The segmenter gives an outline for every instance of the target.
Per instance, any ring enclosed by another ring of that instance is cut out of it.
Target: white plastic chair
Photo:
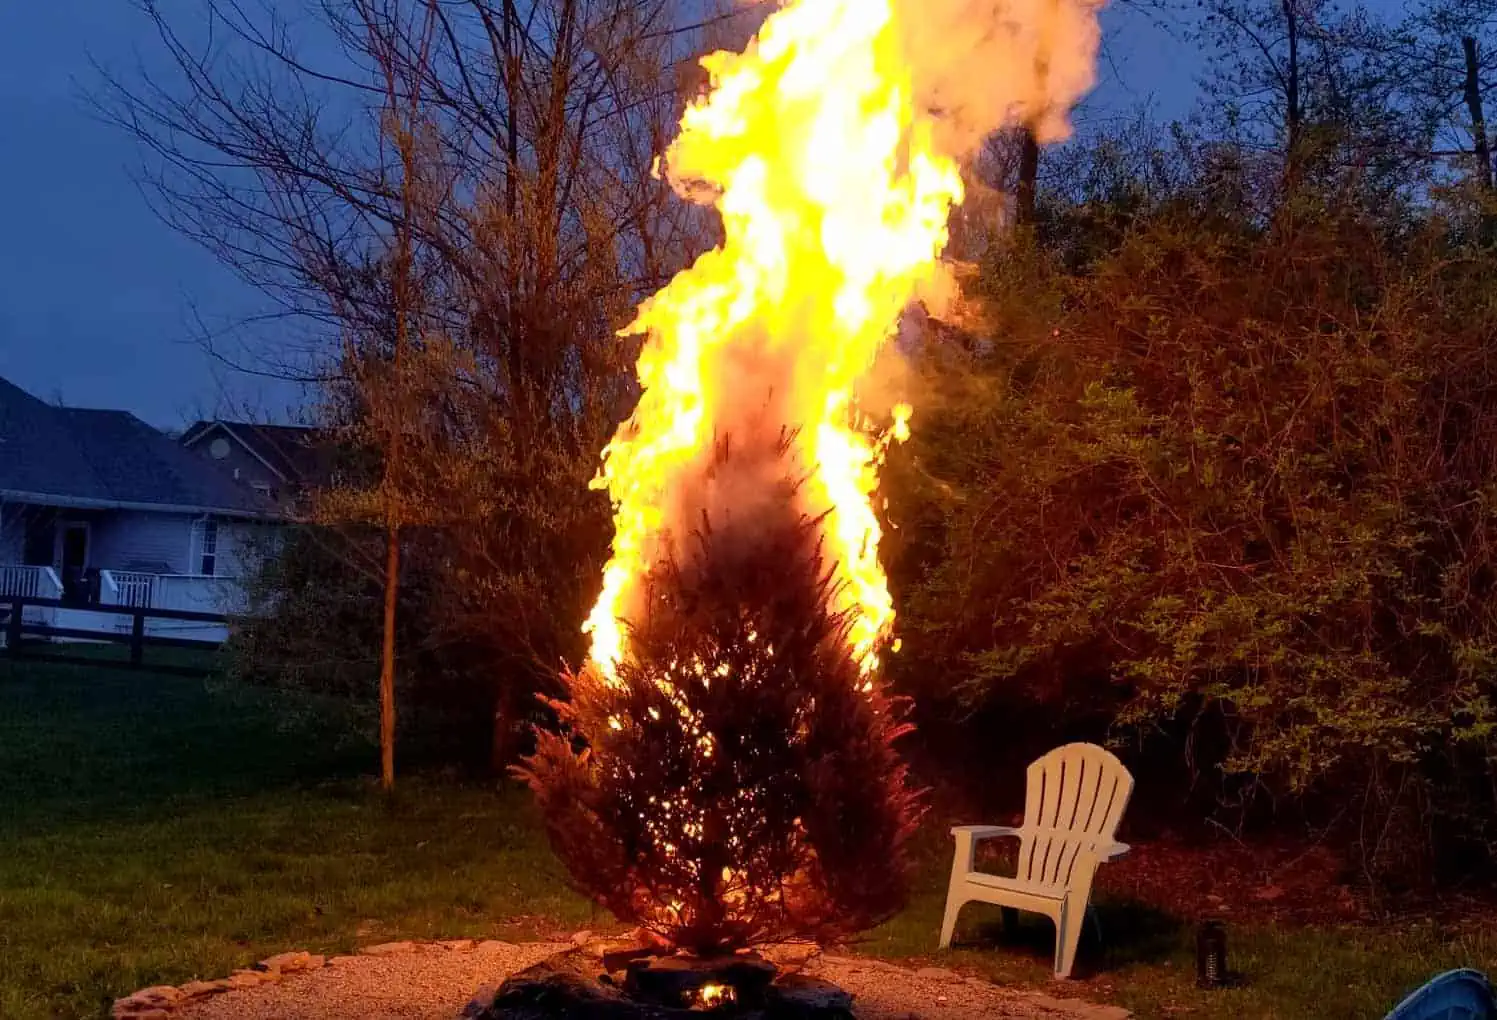
[[[959,826],[951,829],[956,845],[939,947],[948,949],[960,908],[973,900],[1049,916],[1056,928],[1055,976],[1070,977],[1087,909],[1093,877],[1098,864],[1123,856],[1130,848],[1113,838],[1133,788],[1133,777],[1115,756],[1103,748],[1087,743],[1074,743],[1054,749],[1028,766],[1025,815],[1022,826]],[[1020,839],[1017,874],[1011,878],[974,870],[974,854],[978,840],[1008,835]]]

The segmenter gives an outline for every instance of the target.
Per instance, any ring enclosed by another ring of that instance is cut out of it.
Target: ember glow
[[[700,1009],[711,1010],[730,1004],[735,1001],[735,994],[733,989],[729,986],[717,983],[704,984],[697,992],[696,1004]]]
[[[875,420],[857,392],[912,299],[940,291],[948,215],[964,194],[957,158],[978,139],[1006,123],[1037,124],[1044,141],[1064,133],[1064,110],[1090,83],[1096,32],[1094,5],[1062,0],[784,0],[743,53],[717,52],[703,59],[711,89],[688,107],[663,165],[679,195],[717,207],[725,240],[645,302],[623,333],[647,335],[636,370],[643,392],[636,410],[608,445],[595,486],[606,487],[615,507],[615,534],[601,594],[586,622],[592,663],[609,679],[627,653],[625,621],[637,617],[644,575],[706,517],[752,519],[764,479],[714,476],[709,470],[714,443],[787,430],[792,435],[792,469],[805,477],[799,510],[822,519],[824,545],[838,584],[836,608],[850,617],[849,648],[867,675],[875,669],[895,614],[877,551],[882,531],[873,500],[887,445],[908,435],[909,405],[897,405]]]

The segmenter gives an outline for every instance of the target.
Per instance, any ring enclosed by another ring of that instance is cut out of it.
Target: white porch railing
[[[101,571],[100,601],[107,604],[124,605],[146,609],[171,610],[222,615],[232,615],[243,612],[246,600],[241,582],[234,578],[187,575],[152,574],[116,571]],[[194,621],[147,619],[145,626],[147,635],[221,641],[228,638],[228,627],[222,624]],[[113,628],[123,631],[131,625],[130,617],[114,616],[111,621]]]
[[[100,601],[107,604],[128,606],[142,608],[153,608],[153,588],[156,575],[141,572],[101,570]]]
[[[61,599],[63,590],[61,582],[53,568],[46,566],[30,566],[5,564],[0,566],[0,596],[53,599]]]
[[[244,612],[247,601],[240,580],[232,578],[180,575],[161,575],[130,571],[100,570],[98,605],[123,606],[142,609],[177,610],[218,615],[234,615]],[[133,623],[132,616],[91,610],[88,604],[61,607],[33,606],[27,609],[26,620],[67,629],[101,633],[128,633]],[[0,596],[61,600],[64,589],[54,569],[50,568],[0,564]],[[193,638],[200,641],[223,642],[230,634],[226,624],[203,621],[148,618],[144,626],[148,636]],[[69,641],[88,640],[74,636]]]

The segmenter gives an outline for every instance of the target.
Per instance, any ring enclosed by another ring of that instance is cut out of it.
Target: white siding
[[[217,536],[219,558],[216,572],[219,577],[247,577],[257,573],[262,558],[273,551],[276,538],[277,525],[239,521],[220,521]]]
[[[190,563],[192,525],[193,517],[189,515],[127,511],[112,512],[93,525],[90,565],[97,568],[126,570],[139,569],[148,564],[165,565],[167,573],[197,573],[196,564]]]
[[[24,553],[24,526],[18,506],[0,504],[0,564],[18,564],[22,562]]]

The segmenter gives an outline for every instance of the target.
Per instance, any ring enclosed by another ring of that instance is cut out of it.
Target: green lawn
[[[589,907],[568,893],[520,792],[434,779],[405,782],[389,802],[360,774],[375,760],[371,749],[336,709],[214,683],[111,670],[0,662],[0,1018],[101,1016],[113,998],[145,985],[221,975],[284,948],[344,951],[357,944],[406,937],[457,937],[530,933],[542,924],[582,925],[592,916]]]
[[[1229,925],[1229,968],[1243,975],[1241,986],[1207,993],[1195,989],[1194,930],[1140,905],[1099,897],[1105,944],[1099,949],[1084,939],[1077,981],[1055,985],[1050,976],[1053,930],[1044,919],[1021,919],[1018,933],[1003,933],[997,910],[980,905],[965,907],[956,952],[936,955],[931,950],[944,908],[945,877],[930,867],[926,883],[905,913],[869,936],[861,951],[893,958],[920,958],[926,963],[983,975],[1001,983],[1039,987],[1054,995],[1115,1003],[1129,1008],[1142,1018],[1183,1016],[1209,1020],[1379,1020],[1405,994],[1443,970],[1462,965],[1497,971],[1497,940],[1490,931],[1462,934],[1439,930],[1426,923],[1375,929],[1311,928]]]
[[[225,684],[107,670],[0,661],[0,1018],[101,1016],[113,998],[144,985],[218,976],[277,951],[300,948],[330,952],[401,937],[515,936],[607,922],[567,892],[522,791],[431,776],[403,780],[395,799],[382,798],[364,775],[376,760],[358,725],[339,706]],[[1464,964],[1497,969],[1497,941],[1488,933],[1458,935],[1425,925],[1378,931],[1232,927],[1231,964],[1248,978],[1243,988],[1207,994],[1192,988],[1191,932],[1142,906],[1103,902],[1107,947],[1090,955],[1097,975],[1065,986],[1058,993],[1121,1003],[1144,1017],[1377,1019],[1402,993],[1443,968]],[[941,912],[948,849],[936,834],[925,851],[920,890],[907,913],[865,938],[861,951],[980,972],[1001,980],[1048,988],[1049,930],[1041,921],[1003,938],[994,933],[995,916],[973,906],[967,933],[978,945],[938,957],[931,951]]]

